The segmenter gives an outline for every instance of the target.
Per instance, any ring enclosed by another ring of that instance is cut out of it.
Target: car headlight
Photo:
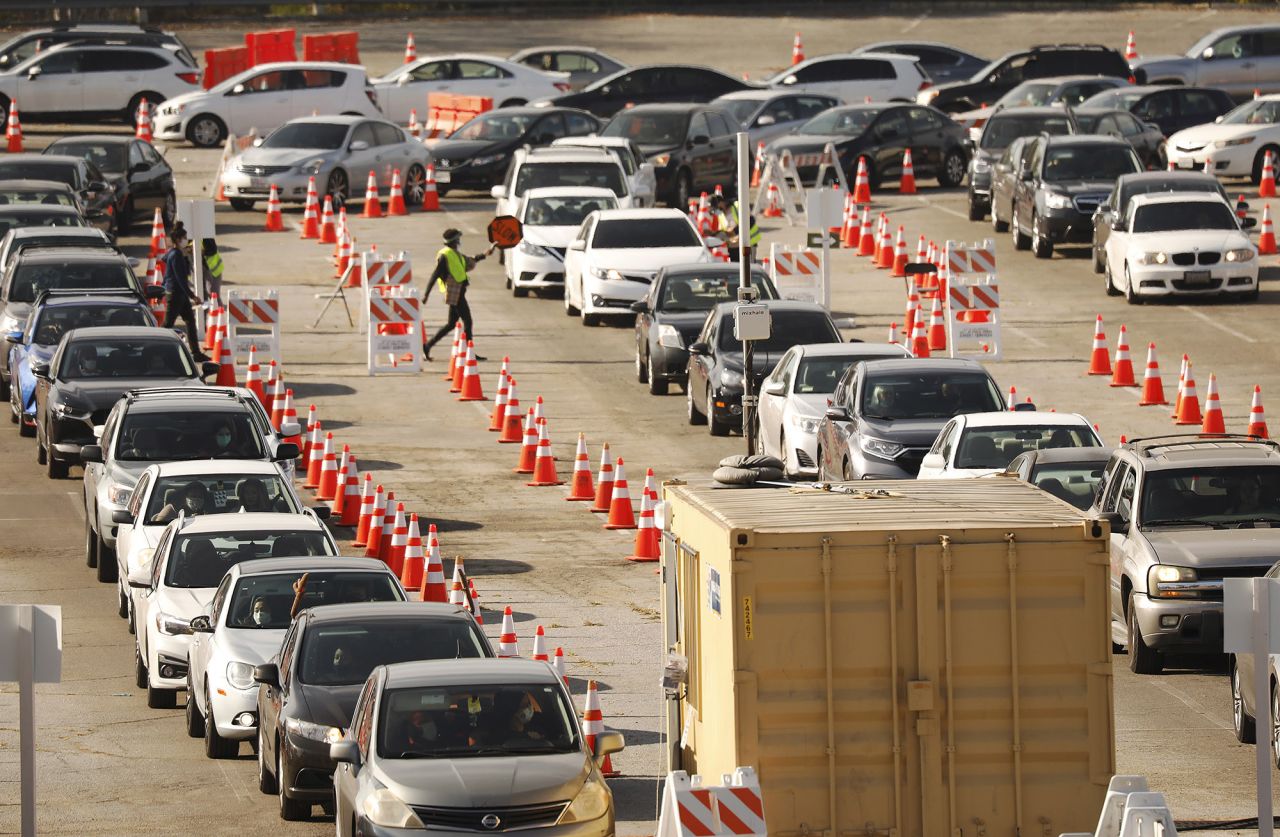
[[[228,683],[236,689],[245,690],[252,688],[254,684],[253,676],[255,668],[246,662],[232,661],[227,664],[226,675]]]
[[[720,384],[725,387],[736,387],[741,385],[743,381],[743,374],[735,370],[726,368],[721,370],[719,376]]]
[[[475,167],[490,165],[501,161],[505,156],[501,154],[495,154],[476,157],[470,159],[469,164]]]
[[[623,281],[623,275],[617,269],[609,269],[605,274],[605,278],[615,281]]]
[[[1045,203],[1048,208],[1057,209],[1064,209],[1072,207],[1072,200],[1070,196],[1062,193],[1051,192],[1046,194],[1045,199]]]
[[[676,349],[684,349],[684,342],[679,332],[675,327],[668,324],[663,324],[658,326],[658,332],[659,344],[664,347]]]
[[[294,718],[287,718],[286,723],[287,731],[296,735],[313,740],[329,743],[334,743],[342,739],[343,733],[339,728],[315,723]]]
[[[1196,570],[1192,568],[1167,565],[1155,565],[1148,570],[1148,595],[1153,598],[1199,598],[1199,591],[1186,591],[1178,589],[1179,584],[1198,581],[1198,575]]]
[[[1220,140],[1213,142],[1213,148],[1223,148],[1246,145],[1252,143],[1255,139],[1254,135],[1232,139]]]
[[[363,798],[360,804],[361,814],[375,826],[386,828],[410,828],[423,829],[423,825],[417,816],[387,788],[378,788]]]
[[[589,777],[559,820],[558,824],[565,824],[587,822],[603,817],[608,813],[611,800],[611,793],[604,782],[593,777]]]
[[[816,433],[820,423],[818,419],[810,417],[793,414],[790,418],[790,423],[805,433]]]
[[[69,419],[87,420],[90,416],[91,410],[72,403],[61,402],[54,405],[53,410],[56,416],[60,418]]]
[[[25,322],[11,315],[5,315],[0,318],[0,333],[6,334],[15,331],[22,330]]]
[[[1138,256],[1136,260],[1139,264],[1148,265],[1163,265],[1169,262],[1168,254],[1164,252],[1144,252]]]
[[[1238,249],[1234,249],[1226,251],[1224,259],[1228,262],[1244,262],[1251,261],[1254,257],[1255,253],[1252,248],[1242,248]]]
[[[974,173],[988,173],[991,169],[991,163],[986,159],[976,155],[971,162],[971,168]]]
[[[939,91],[935,89],[927,89],[918,93],[916,99],[917,103],[923,105],[930,105],[939,95]]]
[[[143,549],[138,552],[136,561],[138,568],[143,569],[149,567],[156,549],[148,547]]]
[[[874,456],[886,459],[894,459],[904,451],[904,445],[874,438],[865,437],[860,439],[860,445],[863,451]]]
[[[668,166],[670,163],[672,154],[668,153],[663,154],[650,158],[655,168],[662,168]]]
[[[128,504],[131,497],[132,487],[124,485],[120,483],[113,483],[108,486],[106,493],[107,499],[111,504],[123,506]]]
[[[533,256],[539,256],[543,254],[543,248],[539,245],[533,243],[523,238],[517,246],[518,251],[526,255]]]
[[[589,267],[587,272],[593,277],[599,279],[605,279],[609,271],[606,269],[598,267]]]
[[[161,109],[161,113],[168,115],[180,115],[186,108],[186,103],[178,103],[176,104],[165,104]]]
[[[155,616],[155,624],[158,631],[162,634],[171,636],[189,633],[189,620],[168,614],[158,610]]]

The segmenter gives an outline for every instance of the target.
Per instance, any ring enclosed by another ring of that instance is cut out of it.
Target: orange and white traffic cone
[[[165,229],[162,216],[161,209],[157,207],[154,211],[152,228],[150,240],[149,258],[153,259],[166,251],[166,240]]]
[[[927,335],[928,348],[932,352],[947,350],[946,329],[942,314],[940,295],[934,295],[932,302],[932,307]]]
[[[907,305],[904,318],[904,336],[909,346],[915,335],[915,322],[923,317],[920,307],[919,295],[913,284],[908,292]]]
[[[869,207],[864,207],[862,213],[857,253],[858,256],[870,256],[874,257],[876,249],[876,235],[872,228]]]
[[[483,615],[483,610],[479,600],[480,598],[475,582],[473,578],[468,577],[467,581],[468,585],[468,591],[471,601],[471,613],[477,625],[483,626],[485,622]]]
[[[930,346],[923,316],[917,316],[914,326],[911,344],[911,351],[913,356],[917,358],[929,358],[931,355]]]
[[[1008,411],[1014,411],[1017,403],[1017,387],[1011,384],[1007,399],[1007,405]]]
[[[1143,384],[1143,391],[1139,406],[1167,405],[1168,403],[1165,397],[1154,342],[1148,344],[1148,352]]]
[[[536,463],[537,449],[539,434],[535,411],[535,407],[529,407],[524,421],[523,442],[519,456],[517,465],[512,471],[518,474],[532,474]]]
[[[1178,413],[1174,420],[1177,425],[1191,425],[1200,424],[1203,420],[1194,376],[1192,363],[1188,360],[1186,364],[1186,371],[1178,406]]]
[[[430,524],[428,533],[426,557],[426,568],[420,591],[422,601],[446,603],[448,598],[436,528],[435,524]]]
[[[325,444],[317,489],[316,499],[323,501],[331,501],[336,497],[337,487],[337,473],[338,469],[337,456],[335,451],[332,433],[328,431],[325,438]]]
[[[1267,150],[1264,154],[1264,160],[1260,179],[1258,195],[1261,198],[1276,197],[1276,176],[1274,152]]]
[[[589,681],[581,727],[584,736],[585,742],[593,755],[598,757],[597,743],[599,736],[603,735],[605,730],[596,681]],[[606,778],[615,777],[620,775],[612,766],[610,758],[607,754],[601,763],[600,770]]]
[[[503,427],[497,442],[507,444],[523,443],[524,439],[522,422],[523,417],[518,396],[516,379],[512,377],[508,382],[508,400],[504,410]]]
[[[375,172],[371,170],[368,175],[363,209],[361,216],[367,218],[379,218],[383,217],[383,213],[379,197],[377,180]]]
[[[393,527],[387,556],[385,560],[392,572],[398,576],[403,573],[409,531],[404,505],[401,501],[397,506],[393,521]]]
[[[345,481],[342,489],[334,503],[331,518],[338,525],[350,527],[357,526],[359,522],[362,498],[361,492],[362,482],[356,454],[352,453],[347,458]]]
[[[316,420],[310,458],[308,462],[303,488],[313,490],[319,488],[320,482],[322,465],[326,451],[326,439],[321,422]],[[333,434],[329,433],[327,439],[331,440]]]
[[[534,661],[551,662],[546,650],[545,632],[542,625],[537,625],[533,641],[532,658]]]
[[[877,252],[876,269],[891,269],[894,263],[895,249],[890,226],[886,217],[886,222],[883,226],[879,248]]]
[[[899,225],[898,229],[894,249],[893,261],[890,275],[894,278],[904,278],[906,275],[905,268],[908,262],[908,256],[904,237],[905,235],[903,226]]]
[[[409,214],[404,199],[399,168],[393,171],[392,182],[390,188],[390,193],[387,214],[391,216],[404,216]]]
[[[382,501],[377,497],[382,493],[382,486],[378,485],[375,492],[371,474],[365,473],[361,496],[359,519],[356,532],[351,545],[357,547],[366,546],[369,529],[377,503]]]
[[[1131,62],[1135,61],[1139,58],[1136,48],[1135,32],[1129,31],[1125,47],[1124,58],[1126,62]]]
[[[1114,372],[1110,383],[1110,387],[1128,387],[1137,386],[1128,344],[1126,328],[1123,324],[1120,328],[1117,346],[1115,352]]]
[[[285,404],[282,416],[281,426],[281,430],[289,425],[299,426],[298,417],[294,403],[294,396],[292,388],[286,388],[284,399]],[[288,436],[284,439],[300,446],[301,438],[296,432],[292,435]]]
[[[266,397],[261,379],[261,368],[257,358],[255,345],[251,345],[249,350],[246,373],[244,380],[244,386],[253,393],[261,405],[266,406]]]
[[[230,348],[230,341],[224,336],[219,339],[216,349],[219,368],[215,381],[215,386],[233,387],[237,385],[235,368]]]
[[[272,183],[270,187],[265,220],[264,230],[272,232],[280,231],[284,231],[284,226],[278,188],[276,184]]]
[[[603,526],[607,529],[635,529],[637,525],[625,476],[624,461],[620,456],[616,461],[614,471],[614,478],[610,503],[608,520]]]
[[[857,248],[860,229],[860,221],[856,205],[853,201],[851,194],[846,194],[842,225],[840,231],[839,244],[840,248]]]
[[[305,436],[300,465],[303,473],[309,468],[312,452],[318,442],[319,438],[317,431],[319,423],[316,405],[310,404],[308,414],[308,419],[304,430]]]
[[[461,391],[456,400],[461,401],[483,401],[487,400],[483,393],[474,348],[472,341],[468,341]]]
[[[324,199],[318,243],[325,244],[338,244],[338,237],[331,195],[326,195]]]
[[[1260,386],[1255,385],[1253,392],[1250,413],[1250,417],[1247,434],[1259,438],[1268,439],[1269,435],[1261,398]]]
[[[614,476],[613,463],[608,442],[603,442],[600,463],[597,477],[595,501],[590,511],[597,513],[609,513],[613,490]]]
[[[760,186],[761,168],[765,154],[765,145],[764,141],[760,141],[757,147],[754,159],[750,185],[751,188],[756,188]]]
[[[797,32],[793,41],[791,62],[793,66],[802,62],[806,59],[800,33]]]
[[[467,608],[467,591],[464,579],[465,571],[463,556],[455,556],[448,603],[464,608]]]
[[[417,60],[416,50],[416,46],[413,33],[411,31],[407,36],[403,63],[407,64]]]
[[[465,346],[462,328],[462,321],[459,319],[455,324],[449,364],[447,372],[442,379],[450,382],[454,379],[457,366],[461,354]]]
[[[433,164],[428,164],[426,171],[426,177],[424,185],[423,203],[421,209],[424,211],[440,211],[439,197],[435,174],[435,169]]]
[[[538,443],[533,478],[527,485],[533,487],[554,486],[563,485],[563,481],[559,480],[557,472],[547,429],[547,424],[544,420],[539,426],[538,433]]]
[[[1190,360],[1188,354],[1184,353],[1181,358],[1181,362],[1174,408],[1171,417],[1176,420],[1178,418],[1181,407]]]
[[[411,108],[409,119],[407,126],[407,130],[414,139],[420,139],[422,126],[419,120],[416,108]]]
[[[318,239],[320,235],[319,214],[319,206],[314,177],[310,177],[304,209],[303,220],[300,238],[305,239]]]
[[[394,492],[390,491],[384,492],[380,484],[374,496],[375,504],[371,514],[367,530],[364,557],[377,558],[380,552],[380,545],[387,509],[392,507],[394,500]]]
[[[557,647],[555,653],[552,658],[551,665],[556,674],[560,677],[566,689],[569,688],[564,650],[562,647]]]
[[[570,494],[563,499],[567,501],[595,501],[595,489],[593,483],[588,452],[584,433],[580,432],[578,437]]]
[[[1277,242],[1275,233],[1269,210],[1269,204],[1264,204],[1263,214],[1260,235],[1257,247],[1259,255],[1272,255],[1277,253]]]
[[[510,356],[504,356],[497,384],[494,407],[491,413],[489,432],[500,432],[504,426],[505,413],[509,392],[508,388],[509,368]]]
[[[643,491],[641,499],[641,509],[634,543],[633,554],[627,559],[633,562],[653,562],[659,560],[659,534],[655,525],[653,501],[648,491]],[[647,473],[647,481],[652,479],[653,473],[651,467]]]
[[[458,354],[453,366],[453,376],[451,380],[450,392],[456,394],[461,393],[463,380],[465,376],[466,364],[468,349],[471,343],[464,331],[460,333],[460,338]]]
[[[408,519],[406,543],[400,576],[402,584],[406,589],[411,591],[422,586],[424,580],[425,556],[417,513],[411,513]]]
[[[761,214],[764,217],[774,218],[783,217],[782,200],[780,191],[775,183],[770,182],[766,194],[766,204]]]
[[[1113,374],[1103,323],[1103,318],[1101,314],[1096,316],[1095,332],[1092,347],[1090,364],[1087,375],[1109,375]]]
[[[518,647],[518,643],[515,631],[512,608],[508,605],[504,609],[501,632],[499,640],[498,658],[516,658],[520,656]]]
[[[19,118],[18,105],[16,99],[10,102],[6,132],[7,148],[8,153],[21,153],[23,149],[23,134]]]
[[[137,110],[135,114],[135,138],[149,143],[153,141],[151,113],[150,105],[146,98],[142,98],[140,102]]]
[[[345,229],[341,229],[339,236],[338,255],[335,261],[334,278],[341,278],[346,274],[351,264],[354,244],[349,231]],[[339,219],[343,218],[343,213],[339,213]],[[345,226],[340,221],[339,226]],[[357,282],[357,286],[361,283]]]
[[[866,158],[863,156],[859,156],[855,179],[854,194],[854,200],[859,205],[870,204],[872,199],[869,178],[869,172]]]
[[[389,565],[392,548],[392,538],[395,528],[395,520],[397,503],[394,492],[390,491],[387,494],[386,505],[378,537],[377,554],[369,557],[375,557]]]
[[[908,148],[904,151],[899,190],[899,194],[915,194],[917,190],[915,179],[912,156],[910,148]]]
[[[697,211],[695,218],[695,225],[700,236],[705,236],[713,232],[710,212],[709,207],[709,196],[707,192],[703,191],[700,196]]]
[[[1216,376],[1211,373],[1207,389],[1205,411],[1201,431],[1202,433],[1221,434],[1226,432],[1224,418],[1219,398]]]

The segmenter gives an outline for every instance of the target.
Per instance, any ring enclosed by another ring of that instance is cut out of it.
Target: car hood
[[[622,272],[655,272],[668,265],[707,261],[707,252],[705,247],[674,247],[618,249],[592,249],[589,260],[596,266],[607,269],[616,269]]]
[[[1249,247],[1251,242],[1248,236],[1241,231],[1205,230],[1181,230],[1175,231],[1131,234],[1128,244],[1130,248],[1146,250],[1158,245],[1163,248],[1181,251],[1216,251]]]
[[[57,349],[57,345],[30,344],[22,347],[25,351],[29,361],[36,362],[48,363]]]
[[[209,92],[202,90],[184,93],[164,99],[161,103],[155,106],[156,111],[172,106],[185,105],[189,107],[193,104],[206,101],[211,95]],[[215,96],[219,96],[222,94],[211,94]]]
[[[499,149],[514,144],[511,140],[496,141],[484,140],[469,140],[439,139],[426,144],[434,158],[442,161],[447,159],[452,163],[480,155],[486,151]]]
[[[59,381],[58,390],[63,397],[93,410],[111,407],[127,390],[156,387],[196,385],[202,385],[202,381],[185,378],[166,379],[162,378],[141,378],[137,379],[117,378],[110,378],[101,380],[69,381]]]
[[[179,617],[189,619],[206,612],[217,588],[179,588],[165,587],[163,593],[163,600],[158,604],[161,611]]]
[[[112,460],[108,480],[133,487],[140,477],[143,471],[153,463],[148,461],[130,461]]]
[[[279,652],[286,629],[222,628],[219,629],[219,640],[228,659],[244,662],[255,666],[266,662]]]
[[[1206,527],[1172,528],[1161,527],[1156,529],[1143,529],[1142,533],[1153,550],[1160,563],[1178,566],[1201,567],[1256,566],[1260,576],[1280,558],[1280,529],[1237,529],[1217,530]]]
[[[384,759],[377,762],[376,778],[392,790],[396,797],[411,805],[463,808],[534,805],[574,799],[589,774],[587,758],[580,751],[574,753],[483,758],[471,757],[448,759]]]
[[[1101,192],[1108,193],[1114,188],[1114,180],[1073,180],[1071,181],[1059,181],[1044,184],[1047,190],[1063,193],[1070,195],[1076,195]]]
[[[527,226],[523,228],[524,238],[532,243],[545,246],[565,248],[576,238],[576,233],[580,228],[579,224],[572,226],[539,226],[535,227]]]
[[[654,319],[657,323],[673,326],[683,336],[687,338],[697,334],[705,323],[708,312],[656,312]]]
[[[282,148],[252,147],[245,150],[234,163],[239,164],[259,166],[294,166],[303,164],[318,157],[327,157],[337,152],[330,149]]]
[[[300,684],[300,694],[305,704],[305,711],[297,711],[293,713],[296,717],[316,723],[345,729],[349,726],[359,694],[364,684],[359,684],[340,686],[328,686]]]
[[[790,405],[796,414],[808,417],[817,418],[823,417],[831,399],[831,394],[823,394],[801,395],[793,394],[789,396]]]
[[[1172,145],[1202,146],[1214,141],[1233,139],[1261,133],[1269,130],[1274,131],[1280,128],[1274,124],[1223,124],[1210,122],[1179,131],[1170,136],[1168,142]]]
[[[932,445],[942,428],[949,419],[945,418],[883,420],[869,418],[864,416],[861,420],[866,435],[905,445],[909,447],[926,447]]]

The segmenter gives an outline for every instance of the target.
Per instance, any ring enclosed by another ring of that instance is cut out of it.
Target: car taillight
[[[377,95],[376,91],[372,88],[366,88],[365,91],[366,95],[371,102],[375,107],[378,107]]]
[[[932,86],[932,82],[929,80],[923,80],[920,84],[917,92],[922,91]]]
[[[570,84],[566,82],[556,82],[552,84],[556,89],[562,92],[568,92],[572,89]]]
[[[199,72],[189,72],[177,73],[177,76],[182,80],[190,84],[197,84],[199,81]]]

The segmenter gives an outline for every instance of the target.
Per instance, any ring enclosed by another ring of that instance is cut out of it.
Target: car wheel
[[[186,133],[187,139],[195,146],[205,148],[212,148],[221,144],[227,138],[227,128],[220,118],[211,114],[200,114],[189,121]]]
[[[1052,255],[1054,246],[1052,240],[1043,232],[1041,220],[1037,214],[1033,213],[1032,220],[1032,246],[1035,257],[1043,259],[1050,258]]]
[[[419,164],[414,163],[406,172],[403,187],[403,195],[409,209],[421,207],[425,191],[425,184],[426,180],[425,169]]]
[[[212,710],[212,705],[209,694],[206,688],[206,702],[209,712],[203,723],[204,747],[206,756],[211,759],[228,759],[237,758],[239,751],[239,741],[224,738],[218,733]]]
[[[1272,755],[1273,764],[1280,765],[1280,690],[1274,682],[1271,687],[1271,705],[1272,727],[1271,731]]]
[[[843,481],[849,482],[854,480],[850,463],[847,457],[842,461],[841,472]]]
[[[137,111],[144,99],[148,102],[151,115],[154,119],[157,106],[165,100],[165,95],[154,91],[144,91],[134,95],[120,116],[127,125],[134,126]]]
[[[344,205],[349,196],[349,179],[346,173],[341,169],[335,169],[327,180],[324,194],[331,197],[335,212]]]
[[[164,688],[155,688],[147,685],[147,707],[155,709],[171,709],[176,708],[176,690]]]
[[[1095,246],[1091,246],[1091,250],[1092,264],[1095,274],[1100,274],[1104,273],[1105,266],[1103,260],[1100,256],[1099,249]]]
[[[245,198],[230,198],[229,201],[233,210],[240,212],[245,212],[252,211],[257,202],[253,200]]]
[[[277,746],[276,753],[276,778],[278,787],[279,811],[281,819],[288,821],[298,821],[308,818],[310,814],[310,804],[289,798],[286,794],[287,783],[286,779],[287,775],[283,763],[284,746]]]
[[[1238,742],[1248,744],[1256,744],[1256,720],[1245,711],[1243,700],[1243,689],[1238,668],[1233,658],[1231,665],[1230,683],[1232,702],[1232,711],[1233,731]]]
[[[687,210],[689,201],[692,196],[693,185],[690,173],[686,170],[681,170],[677,176],[676,190],[675,199],[676,197],[675,207],[683,211]]]
[[[564,309],[565,315],[571,317],[579,315],[579,309],[572,304],[568,283],[566,282],[563,297]]]
[[[791,469],[786,444],[785,431],[780,431],[778,447],[778,458],[782,461],[784,476],[792,477],[796,474]],[[764,452],[763,447],[763,435],[761,432],[762,448],[762,453]]]
[[[42,441],[37,434],[36,461],[38,465],[43,466],[47,465],[48,455],[47,450]]]
[[[192,685],[188,675],[188,687],[185,710],[186,734],[191,738],[202,738],[205,734],[206,722],[197,705]]]
[[[638,346],[635,353],[635,369],[638,382],[642,384],[648,383],[649,379],[649,373],[648,362],[642,356]]]
[[[268,768],[265,753],[265,744],[261,727],[260,726],[257,735],[257,744],[256,749],[258,772],[258,782],[259,790],[264,794],[274,795],[278,790],[275,778]]]
[[[85,547],[86,565],[91,568],[96,567],[98,559],[97,552],[97,548],[98,542],[96,534],[86,519],[85,530]]]
[[[997,212],[995,203],[993,198],[991,205],[990,213],[991,215],[993,230],[998,233],[1003,233],[1007,231],[1009,226],[1008,222],[1002,221],[999,217]]]
[[[982,221],[985,217],[986,213],[982,206],[977,201],[971,192],[968,201],[968,220],[976,222]]]
[[[706,416],[698,410],[694,402],[691,385],[686,384],[685,389],[686,393],[687,411],[687,420],[689,425],[697,426],[705,424],[707,420]]]
[[[527,298],[530,289],[518,287],[513,286],[512,289],[513,297],[518,298]]]
[[[34,425],[27,422],[20,418],[18,424],[18,431],[20,436],[26,438],[30,438],[35,436],[36,432]]]
[[[653,395],[667,395],[669,391],[669,380],[659,377],[654,366],[653,356],[652,352],[648,352],[646,358],[647,371],[646,375],[648,382],[649,393]]]
[[[600,323],[600,315],[587,313],[584,309],[580,314],[582,325],[590,327],[597,327]]]
[[[128,620],[129,616],[129,599],[127,594],[123,585],[117,582],[117,615],[122,619]]]
[[[938,177],[939,185],[945,188],[954,188],[960,185],[963,181],[966,169],[966,162],[963,155],[957,150],[953,149],[945,155]]]
[[[50,479],[63,479],[67,478],[69,471],[69,464],[56,458],[51,450],[46,453],[47,467],[47,474]]]
[[[1262,176],[1263,163],[1267,152],[1270,151],[1273,156],[1273,165],[1280,163],[1280,147],[1273,145],[1268,145],[1258,151],[1253,162],[1251,174],[1251,180],[1254,185],[1260,184]]]
[[[1010,219],[1008,225],[1011,235],[1013,244],[1015,250],[1026,250],[1030,247],[1031,241],[1030,237],[1022,233],[1019,225],[1016,206],[1011,206],[1010,215]]]
[[[148,685],[148,675],[146,666],[142,659],[141,655],[135,645],[135,686],[139,689],[146,689]]]
[[[106,583],[116,582],[118,578],[118,570],[115,550],[107,546],[99,532],[97,552],[97,578],[99,582]]]
[[[1136,674],[1160,674],[1163,668],[1162,655],[1148,647],[1139,630],[1136,612],[1135,594],[1131,593],[1128,601],[1127,620],[1128,627],[1127,641],[1130,670]]]
[[[729,435],[729,426],[721,421],[718,416],[716,407],[710,387],[708,387],[706,404],[707,414],[707,422],[711,436],[724,437]]]
[[[1125,276],[1125,285],[1124,292],[1127,303],[1131,305],[1138,304],[1142,302],[1141,298],[1137,295],[1129,267],[1126,263],[1124,270]]]

